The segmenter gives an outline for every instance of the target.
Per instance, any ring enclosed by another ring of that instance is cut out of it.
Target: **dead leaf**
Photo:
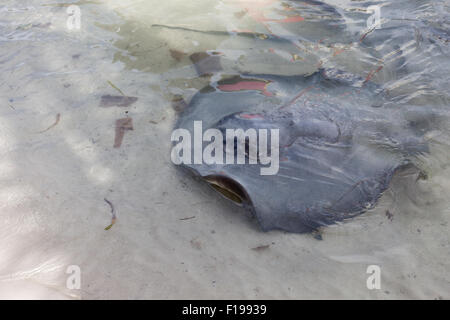
[[[133,127],[132,118],[123,118],[116,120],[115,136],[114,147],[114,148],[118,148],[121,146],[125,131],[129,130],[133,130]]]
[[[169,50],[169,51],[172,58],[176,60],[177,61],[181,61],[181,59],[187,54],[183,52],[178,50],[172,49]]]
[[[190,216],[192,217],[181,218],[178,220],[189,220],[195,218],[195,216]]]
[[[185,101],[182,96],[178,95],[175,95],[172,100],[172,108],[178,113],[182,112],[187,106],[186,102]]]
[[[100,103],[100,107],[111,107],[115,106],[122,107],[128,107],[132,104],[136,102],[138,99],[137,97],[125,96],[124,96],[102,95]]]
[[[271,246],[269,245],[262,245],[252,248],[252,250],[257,251],[262,251],[267,249]]]

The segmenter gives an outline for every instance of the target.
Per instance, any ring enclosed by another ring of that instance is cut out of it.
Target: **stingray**
[[[194,121],[202,121],[203,130],[214,128],[225,134],[227,129],[279,129],[279,168],[277,173],[272,175],[261,175],[262,163],[250,164],[249,146],[246,146],[246,162],[242,164],[204,164],[181,163],[183,167],[200,177],[227,198],[251,211],[264,231],[278,229],[293,232],[307,232],[354,217],[375,206],[378,199],[387,188],[394,174],[400,169],[413,163],[412,159],[428,150],[422,131],[414,126],[416,114],[415,109],[402,106],[401,111],[388,102],[387,93],[375,84],[357,76],[336,69],[321,69],[314,74],[299,76],[243,75],[220,80],[197,93],[180,115],[175,127],[185,129],[194,135]],[[237,152],[228,146],[223,149],[236,156]]]
[[[185,162],[180,165],[203,180],[228,199],[252,212],[264,232],[276,229],[292,232],[308,232],[353,218],[376,206],[379,199],[388,188],[394,175],[405,167],[415,166],[417,158],[428,152],[426,134],[440,117],[447,115],[445,110],[440,111],[431,106],[398,103],[398,96],[390,96],[388,85],[381,86],[371,81],[371,75],[364,78],[338,69],[324,68],[300,75],[291,63],[279,63],[274,70],[260,65],[271,63],[263,57],[250,55],[248,64],[236,69],[240,75],[230,75],[231,68],[224,68],[227,52],[223,55],[199,54],[190,56],[199,75],[212,73],[211,83],[196,94],[180,113],[175,128],[188,130],[195,137],[194,122],[201,121],[203,130],[216,129],[225,137],[228,129],[279,130],[278,169],[274,175],[262,175],[260,170],[268,165],[258,155],[252,154],[250,136],[244,146],[245,164],[223,162],[205,163]],[[413,66],[406,63],[404,50],[421,43],[423,37],[440,44],[439,48],[445,52],[448,35],[443,28],[420,21],[407,21],[403,19],[384,23],[381,29],[372,30],[357,41],[360,49],[367,49],[370,55],[386,62],[384,67],[396,73],[393,79],[405,76]],[[303,12],[304,20],[289,24],[283,24],[265,39],[269,48],[276,48],[282,43],[290,53],[289,44],[299,44],[297,40],[318,41],[325,32],[316,28],[297,34],[302,23],[331,26],[328,36],[343,43],[349,43],[346,28],[340,13],[328,5],[314,1],[292,1],[292,12]],[[222,139],[225,156],[237,157],[239,147],[236,142],[230,148],[228,139]],[[188,154],[194,155],[194,143]],[[318,12],[324,12],[324,19],[319,18]],[[203,148],[211,143],[203,141]],[[286,72],[286,68],[292,68],[291,72]],[[403,28],[395,28],[399,23]],[[385,66],[390,62],[391,68]]]

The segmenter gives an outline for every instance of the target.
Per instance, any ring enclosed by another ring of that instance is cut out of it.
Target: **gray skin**
[[[416,156],[427,151],[425,133],[436,126],[438,119],[448,119],[447,108],[409,104],[402,96],[388,96],[382,87],[348,73],[331,69],[321,70],[311,75],[287,76],[285,70],[280,68],[281,75],[258,75],[248,68],[250,74],[211,84],[196,94],[179,118],[176,127],[188,129],[193,136],[193,121],[202,120],[203,129],[216,128],[224,132],[227,128],[240,129],[278,128],[280,132],[280,167],[277,175],[267,176],[260,175],[261,164],[181,165],[201,177],[228,198],[252,211],[264,231],[279,229],[292,232],[306,232],[353,217],[373,207],[386,189],[396,171],[413,163]],[[317,41],[324,38],[342,43],[357,42],[360,48],[365,48],[384,63],[384,69],[393,70],[387,81],[403,77],[411,72],[420,72],[419,85],[434,88],[437,70],[443,74],[437,79],[445,79],[445,63],[431,74],[423,73],[423,55],[431,53],[440,58],[448,52],[448,33],[445,20],[422,21],[415,19],[414,10],[408,10],[412,16],[405,15],[404,6],[420,7],[420,1],[392,3],[383,10],[384,21],[381,29],[375,29],[356,39],[347,31],[339,12],[326,4],[315,1],[291,1],[294,7],[305,16],[305,21],[285,25],[280,37],[268,36],[266,41]],[[248,90],[251,86],[240,86],[241,81],[266,81],[265,90]],[[417,63],[410,49],[416,47]],[[326,19],[318,19],[321,12],[325,14]],[[299,28],[313,24],[315,28]],[[449,105],[443,96],[444,106]],[[422,46],[428,50],[419,50]]]
[[[260,176],[261,164],[219,164],[182,165],[208,182],[223,194],[252,211],[264,231],[279,229],[291,232],[307,232],[357,215],[374,206],[377,200],[389,185],[392,177],[398,169],[410,163],[412,157],[427,150],[420,131],[414,128],[408,118],[415,111],[404,108],[400,111],[390,105],[385,105],[386,95],[373,84],[341,71],[323,69],[310,76],[286,76],[248,75],[235,82],[260,80],[267,81],[266,92],[258,90],[245,90],[229,92],[222,91],[217,83],[196,94],[177,122],[176,127],[188,129],[193,137],[193,121],[202,120],[203,129],[216,128],[225,133],[225,129],[276,128],[280,129],[280,166],[277,175]]]

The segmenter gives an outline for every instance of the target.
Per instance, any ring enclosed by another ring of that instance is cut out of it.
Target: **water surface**
[[[0,6],[0,238],[0,297],[25,298],[379,298],[450,298],[449,283],[450,150],[448,124],[449,10],[447,1],[327,1],[328,6],[310,5],[306,2],[269,0],[263,1],[152,1],[5,1]],[[170,162],[170,135],[177,116],[172,99],[181,97],[187,101],[200,89],[215,80],[245,73],[291,75],[309,74],[323,67],[341,69],[372,81],[390,93],[392,107],[402,111],[414,105],[419,113],[434,110],[438,116],[416,125],[428,135],[430,153],[417,155],[415,162],[423,174],[413,170],[398,175],[373,210],[351,221],[321,230],[321,236],[278,232],[262,233],[249,214],[222,198],[207,186],[180,172]],[[210,76],[199,76],[189,56],[198,52],[216,53],[223,57],[222,70]],[[381,290],[367,290],[367,266],[380,265],[382,274]],[[66,286],[68,265],[78,265],[81,270],[81,290],[72,290]],[[381,29],[367,30],[368,7],[375,4],[381,7]],[[81,29],[69,30],[67,9],[73,3],[81,9]],[[107,105],[107,95],[135,97],[120,107]],[[112,222],[107,198],[114,205],[117,222],[108,230],[103,230]],[[124,130],[120,144],[115,142],[116,130]],[[116,129],[117,120],[128,119],[121,128]]]

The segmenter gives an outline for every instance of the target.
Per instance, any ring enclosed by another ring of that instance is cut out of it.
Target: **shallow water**
[[[381,1],[381,29],[367,30],[369,1],[327,1],[336,11],[310,6],[299,10],[304,20],[289,24],[276,21],[295,15],[294,1],[117,1],[42,2],[5,0],[0,6],[0,216],[0,298],[306,298],[450,298],[449,268],[450,172],[450,134],[448,130],[449,4],[444,1]],[[417,128],[425,130],[431,152],[419,155],[413,160],[423,173],[412,170],[398,174],[375,208],[357,218],[321,230],[321,235],[262,232],[248,213],[224,199],[204,184],[179,171],[170,162],[170,136],[177,114],[172,105],[173,98],[181,96],[187,101],[212,80],[242,73],[309,74],[321,67],[331,67],[348,71],[378,84],[390,92],[392,107],[402,112],[406,106],[416,106],[418,111],[433,111],[437,116]],[[191,54],[204,51],[221,53],[223,60],[221,73],[200,77],[189,58]],[[369,290],[366,285],[368,265],[381,267],[381,289]],[[116,120],[131,117],[133,130],[125,130],[120,147],[114,149]],[[126,107],[109,107],[102,96],[123,94],[138,98]],[[79,266],[81,271],[81,289],[71,289],[66,284],[69,265]],[[80,29],[69,30],[67,8],[74,3],[81,9]],[[118,221],[108,230],[103,230],[112,222],[107,198],[114,206]]]

